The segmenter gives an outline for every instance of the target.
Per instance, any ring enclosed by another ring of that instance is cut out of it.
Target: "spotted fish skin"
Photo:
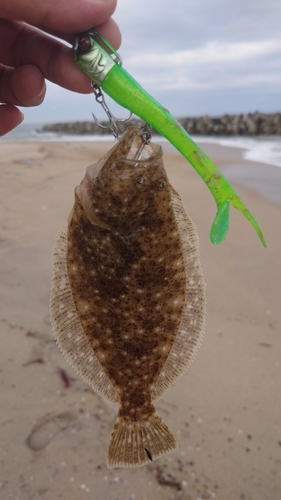
[[[107,155],[97,163],[88,167],[85,177],[75,192],[75,204],[69,219],[67,233],[60,234],[55,252],[54,274],[51,301],[53,330],[60,346],[73,366],[101,395],[120,407],[110,442],[107,462],[109,467],[140,466],[176,448],[176,440],[156,412],[153,404],[183,371],[194,356],[203,334],[205,315],[205,287],[199,259],[198,242],[195,227],[188,217],[177,194],[170,185],[164,168],[161,148],[154,144],[145,146],[140,160],[133,160],[142,140],[140,128],[130,127]]]

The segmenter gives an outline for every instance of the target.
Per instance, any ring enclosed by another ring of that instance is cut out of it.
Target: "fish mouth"
[[[78,195],[80,199],[82,195],[83,198],[89,199],[89,203],[91,198],[92,194],[93,181],[97,178],[100,171],[103,165],[102,165],[100,161],[98,161],[92,164],[91,164],[86,168],[86,172],[84,177],[82,181],[79,186],[77,186],[75,191],[77,195]]]
[[[146,142],[143,137],[143,132],[142,128],[136,126],[132,126],[127,128],[120,141],[119,147],[116,151],[116,159],[118,158],[112,170],[113,175],[120,180],[123,180],[135,170],[139,169],[144,169],[150,166],[155,162],[160,160],[163,156],[162,147],[159,145],[152,142]]]
[[[89,221],[93,224],[109,230],[113,229],[113,216],[115,229],[117,223],[128,225],[132,222],[126,222],[129,213],[133,214],[138,213],[147,206],[149,200],[153,195],[154,189],[150,186],[155,186],[158,180],[165,176],[165,171],[162,159],[162,147],[151,142],[147,144],[142,137],[142,129],[135,126],[128,128],[118,141],[100,160],[88,166],[83,180],[75,190],[75,194],[79,200]]]
[[[87,180],[87,181],[91,183],[97,178],[102,167],[102,166],[99,161],[89,165],[86,169],[85,177]]]
[[[158,154],[162,148],[160,146],[153,143],[145,143],[141,135],[133,135],[132,140],[130,148],[126,155],[123,159],[136,162],[141,161],[145,161]]]
[[[87,167],[85,175],[80,185],[76,187],[76,194],[86,205],[90,205],[93,194],[93,185],[97,178],[99,183],[103,183],[100,173],[104,167],[115,179],[120,181],[124,180],[135,170],[145,168],[149,166],[151,162],[162,157],[162,147],[152,142],[145,143],[142,136],[142,128],[135,126],[130,126],[125,132],[112,149],[105,154],[103,158],[92,164]],[[111,165],[108,164],[112,161]]]

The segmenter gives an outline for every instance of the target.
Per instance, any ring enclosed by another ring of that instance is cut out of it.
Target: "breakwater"
[[[254,113],[234,115],[227,114],[221,117],[212,117],[208,115],[200,117],[192,117],[182,118],[178,120],[186,131],[191,135],[218,136],[246,136],[269,135],[281,135],[281,112],[270,114],[265,114],[256,112]],[[38,132],[53,132],[65,134],[79,134],[77,135],[91,134],[100,135],[109,133],[107,129],[102,129],[93,121],[74,121],[76,122],[57,123],[44,125]],[[130,125],[137,125],[143,123],[141,120],[133,118],[128,122],[119,122],[118,126],[120,134]]]

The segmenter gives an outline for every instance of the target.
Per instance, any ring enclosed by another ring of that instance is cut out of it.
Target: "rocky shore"
[[[183,118],[178,120],[188,133],[194,135],[229,136],[234,136],[238,135],[245,136],[268,135],[281,135],[281,112],[270,114],[266,114],[255,112],[255,113],[232,115],[227,114],[221,117],[211,117],[207,115],[200,117]],[[81,122],[77,121],[73,122],[48,124],[38,131],[41,132],[54,132],[64,134],[95,134],[99,135],[108,134],[108,130],[100,128],[94,121],[89,122],[85,121]],[[141,120],[133,118],[128,122],[121,122],[117,124],[120,134],[130,125],[142,123]]]
[[[246,115],[226,115],[217,118],[211,117],[207,115],[203,117],[195,118],[188,118],[180,120],[181,124],[189,134],[210,135],[232,136],[239,135],[247,136],[266,135],[281,135],[281,113],[265,114],[256,112],[252,114],[250,113]]]

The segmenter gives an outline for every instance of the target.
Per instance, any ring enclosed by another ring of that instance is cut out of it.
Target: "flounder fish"
[[[66,228],[61,231],[55,244],[52,288],[50,301],[53,332],[59,346],[66,358],[83,380],[89,383],[96,392],[119,409],[109,445],[107,464],[109,468],[142,466],[150,461],[177,448],[176,439],[156,412],[154,404],[183,372],[194,357],[202,338],[205,321],[205,285],[199,258],[198,236],[195,226],[187,214],[180,197],[170,184],[164,168],[162,148],[155,143],[143,144],[141,128],[129,127],[121,138],[103,158],[88,167],[84,178],[75,191],[75,202]]]

